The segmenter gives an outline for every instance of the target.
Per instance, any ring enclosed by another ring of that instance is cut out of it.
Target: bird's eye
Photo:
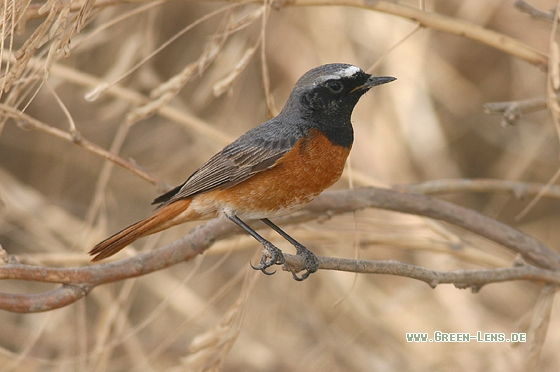
[[[343,86],[339,81],[333,80],[331,80],[326,83],[327,86],[332,92],[337,93],[341,92],[343,88]]]

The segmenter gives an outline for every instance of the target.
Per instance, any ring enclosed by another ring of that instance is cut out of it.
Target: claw
[[[273,275],[276,271],[271,272],[266,270],[271,266],[276,265],[281,265],[285,263],[285,260],[281,250],[276,247],[270,243],[268,244],[263,244],[264,249],[263,254],[259,263],[256,267],[251,262],[250,264],[253,269],[262,271],[266,275]]]
[[[250,262],[250,266],[255,270],[259,270],[263,272],[266,275],[272,275],[276,273],[276,270],[272,272],[266,271],[267,267],[265,265],[264,267],[262,263],[259,263],[259,265],[255,266]]]
[[[276,270],[272,271],[273,272],[266,271],[266,268],[264,268],[260,270],[266,275],[270,275],[268,276],[275,274],[276,272]]]
[[[301,277],[297,276],[297,274],[296,273],[292,273],[293,279],[297,281],[302,281],[308,278],[308,277],[311,273],[308,269]]]

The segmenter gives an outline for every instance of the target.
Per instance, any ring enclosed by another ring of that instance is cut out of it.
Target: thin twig
[[[195,132],[212,139],[221,145],[226,145],[235,139],[234,137],[226,134],[204,121],[184,110],[181,110],[170,105],[162,106],[158,111],[158,115],[169,120],[180,124]],[[95,89],[98,85],[104,84],[102,80],[95,76],[60,64],[54,64],[50,70],[50,74],[66,81],[80,86]],[[139,105],[148,104],[152,99],[134,90],[118,85],[113,85],[105,93],[134,105]],[[44,62],[36,58],[31,58],[29,62],[35,69],[41,69]],[[4,60],[15,60],[12,54],[4,56]]]
[[[543,96],[541,97],[537,97],[524,100],[514,101],[496,102],[486,103],[484,106],[484,112],[487,114],[502,114],[503,118],[501,124],[505,127],[511,125],[515,125],[517,120],[521,118],[523,114],[546,109],[547,107],[547,97]]]
[[[390,14],[418,22],[421,26],[471,39],[517,57],[538,66],[543,70],[547,68],[548,64],[548,57],[544,53],[540,52],[516,39],[510,37],[500,33],[462,20],[431,12],[422,11],[420,9],[387,1],[349,0],[292,0],[278,3],[281,6],[345,6],[373,10],[388,14]]]
[[[30,4],[23,14],[22,18],[26,20],[38,19],[46,17],[45,13],[39,13],[40,8],[45,4],[41,3],[38,3],[36,4]],[[121,5],[125,3],[139,3],[148,1],[152,0],[99,0],[101,1],[96,1],[93,5],[94,8],[101,9],[111,6],[116,6]],[[83,6],[86,0],[73,2],[69,4],[71,12],[76,12],[80,10]],[[61,2],[54,5],[56,11],[60,12],[63,8],[68,5],[65,3]]]
[[[0,112],[5,116],[10,117],[17,122],[20,127],[27,130],[35,130],[43,132],[81,147],[102,158],[112,162],[130,171],[154,185],[159,186],[163,183],[161,180],[134,164],[112,153],[80,136],[79,133],[70,133],[48,125],[10,106],[0,103]]]
[[[493,179],[442,179],[415,184],[399,185],[393,186],[393,189],[409,192],[434,195],[454,193],[473,192],[481,193],[484,192],[491,192],[508,193],[512,194],[515,198],[520,200],[528,196],[537,195],[542,192],[542,197],[560,199],[560,186],[549,186],[538,183],[531,183]]]
[[[539,9],[523,0],[516,0],[514,6],[523,12],[528,13],[531,17],[535,18],[542,19],[549,21],[554,21],[554,11],[545,12]]]
[[[421,26],[471,39],[490,46],[536,65],[543,69],[547,69],[548,57],[544,54],[525,44],[515,39],[505,35],[462,20],[431,12],[427,12],[420,9],[387,1],[349,0],[297,0],[285,1],[279,0],[274,5],[275,7],[292,6],[346,6],[374,10],[418,22]],[[24,15],[25,19],[40,18],[46,16],[38,13],[38,8],[29,7]],[[117,1],[110,0],[108,1],[98,1],[92,6],[97,7],[106,7],[121,4],[126,1],[121,0]],[[72,11],[79,9],[82,3],[72,4]],[[254,0],[254,2],[263,3],[267,0]],[[232,2],[241,2],[246,0],[228,0]],[[141,0],[131,2],[141,2]]]

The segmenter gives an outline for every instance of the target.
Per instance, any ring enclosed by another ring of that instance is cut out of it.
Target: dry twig
[[[487,114],[502,114],[503,116],[501,124],[505,127],[509,125],[515,125],[517,120],[521,118],[523,114],[540,110],[543,110],[547,108],[547,97],[536,97],[528,99],[516,101],[496,102],[486,103],[484,106],[484,112]]]
[[[554,11],[545,12],[539,9],[534,6],[523,0],[516,0],[514,5],[521,11],[527,13],[532,17],[549,21],[554,21]]]
[[[281,6],[346,6],[372,10],[394,15],[414,21],[425,27],[471,39],[517,57],[535,65],[546,70],[548,63],[548,57],[544,54],[521,42],[505,35],[465,21],[439,14],[424,11],[420,9],[387,1],[375,1],[371,2],[364,0],[293,0],[295,1],[281,2],[277,4]]]
[[[40,131],[48,134],[60,139],[73,143],[98,156],[114,163],[128,170],[161,189],[162,181],[136,165],[106,150],[82,137],[77,131],[71,132],[67,132],[48,125],[12,107],[0,103],[0,111],[4,117],[11,117],[23,129]]]
[[[560,199],[560,186],[553,186],[545,187],[543,184],[514,181],[487,179],[443,179],[441,180],[428,181],[416,184],[400,185],[393,186],[394,189],[409,192],[414,192],[424,194],[441,194],[456,193],[473,192],[480,193],[484,192],[503,193],[511,193],[515,198],[520,200],[528,196],[533,196],[542,193],[542,197]]]

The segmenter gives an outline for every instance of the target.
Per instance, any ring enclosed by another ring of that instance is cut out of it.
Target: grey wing
[[[223,189],[234,186],[256,174],[274,166],[277,161],[294,146],[297,137],[290,137],[267,141],[263,140],[254,140],[248,143],[237,140],[212,157],[194,173],[182,184],[155,199],[152,204],[163,203],[167,204],[180,199],[191,197],[199,193],[219,188]]]

